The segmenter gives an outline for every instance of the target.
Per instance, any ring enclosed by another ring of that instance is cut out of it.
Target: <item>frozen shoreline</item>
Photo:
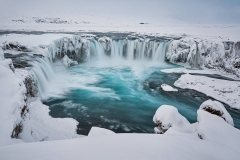
[[[187,74],[183,74],[174,84],[174,86],[184,89],[191,89],[195,90],[222,102],[228,104],[231,108],[236,109],[240,109],[240,97],[239,99],[240,91],[240,82],[236,81],[230,81],[213,78],[211,78],[204,76],[200,76]]]

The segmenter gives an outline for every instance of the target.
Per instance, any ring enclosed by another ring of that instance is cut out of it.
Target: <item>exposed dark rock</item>
[[[5,42],[3,45],[2,49],[5,50],[13,50],[27,52],[31,52],[27,47],[22,45],[17,42],[7,42],[9,43]]]
[[[18,123],[14,128],[11,136],[11,138],[18,138],[19,134],[23,131],[23,126],[22,122]]]
[[[225,120],[227,120],[223,117],[221,116],[223,116],[223,112],[219,110],[216,110],[209,106],[210,107],[205,107],[202,109],[210,113],[218,116],[224,119]]]

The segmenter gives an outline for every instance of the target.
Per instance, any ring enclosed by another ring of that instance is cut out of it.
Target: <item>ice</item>
[[[240,74],[240,73],[238,65],[238,60],[239,56],[240,55],[234,54],[239,52],[239,48],[237,46],[239,45],[238,42],[231,42],[220,40],[216,40],[197,38],[184,37],[179,40],[173,40],[170,42],[168,50],[166,56],[167,61],[178,64],[188,67],[197,69],[202,68],[202,69],[206,68],[211,69],[220,70],[223,72],[231,73],[239,78]]]
[[[65,55],[62,59],[62,63],[63,63],[65,67],[69,67],[73,65],[77,65],[79,63],[76,61],[72,61],[74,60],[69,59],[67,55]]]
[[[177,92],[178,90],[166,84],[162,84],[161,87],[164,91],[173,92]]]

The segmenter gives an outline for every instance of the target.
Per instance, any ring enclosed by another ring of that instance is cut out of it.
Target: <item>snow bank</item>
[[[92,127],[88,135],[89,136],[98,136],[107,135],[116,134],[116,133],[110,130],[103,128],[96,127]]]
[[[192,89],[205,94],[217,100],[227,104],[232,108],[236,109],[240,109],[240,97],[239,99],[240,91],[240,82],[236,81],[230,81],[212,78],[211,78],[204,76],[199,76],[187,74],[183,74],[174,84],[175,86],[180,88],[187,89]]]
[[[160,134],[164,133],[171,127],[175,130],[181,132],[193,132],[192,128],[188,126],[190,126],[190,124],[186,118],[181,115],[175,107],[167,105],[163,105],[159,107],[155,114],[153,118],[153,122],[154,122],[156,126],[154,130],[156,131],[154,132]]]
[[[219,160],[225,160],[229,159],[234,160],[239,160],[239,155],[238,151],[215,142],[211,141],[205,141],[195,138],[191,138],[186,136],[170,135],[139,134],[115,134],[113,135],[104,136],[86,137],[69,140],[64,140],[32,143],[1,147],[0,150],[0,159],[6,159],[10,160],[21,159],[29,160],[40,159],[44,159],[48,160],[55,159],[61,160],[68,159],[74,160],[85,159],[102,159],[106,160],[111,159],[119,160],[122,159],[137,159],[141,160],[152,159],[165,159],[172,160],[181,159],[208,160],[216,159]]]
[[[19,138],[27,142],[32,142],[50,140],[54,140],[65,139],[81,137],[78,134],[77,136],[76,131],[78,123],[77,121],[71,118],[52,118],[49,114],[50,111],[48,106],[42,104],[42,102],[37,98],[38,99],[32,98],[31,97],[28,101],[28,108],[29,110],[24,119],[22,123],[24,127],[23,131],[19,134]]]
[[[22,110],[26,104],[25,99],[25,95],[26,89],[22,80],[12,71],[10,66],[12,65],[11,60],[7,59],[4,59],[3,54],[1,47],[0,48],[0,59],[1,57],[0,64],[0,103],[1,101],[0,108],[1,112],[0,113],[0,146],[20,142],[20,140],[12,139],[11,136],[13,137],[17,136],[22,129],[22,125],[21,120],[22,120],[21,115]]]
[[[234,126],[233,120],[231,116],[227,111],[223,105],[220,102],[216,101],[208,100],[204,102],[203,102],[199,108],[201,110],[203,110],[216,115],[223,118],[226,122],[233,126]]]
[[[87,137],[63,140],[28,143],[23,143],[15,145],[4,146],[0,147],[0,159],[24,159],[28,160],[41,159],[82,159],[158,159],[160,154],[161,159],[167,159],[171,160],[180,159],[201,159],[211,160],[213,159],[224,160],[228,159],[235,160],[239,159],[239,154],[238,149],[240,146],[240,131],[229,124],[221,117],[212,114],[202,109],[205,104],[210,104],[210,100],[203,103],[198,111],[198,123],[191,124],[182,116],[178,113],[177,109],[172,106],[164,105],[159,108],[154,116],[153,121],[162,127],[162,129],[168,129],[165,133],[160,135],[152,134],[116,134],[109,130],[97,127],[93,127]],[[67,130],[71,128],[64,128]],[[212,105],[215,102],[211,102]],[[35,103],[33,106],[37,106]]]
[[[162,84],[161,87],[164,91],[168,91],[177,92],[178,90],[166,84]]]
[[[240,146],[240,139],[239,141],[240,134],[240,130],[233,127],[233,121],[230,115],[221,103],[216,101],[206,100],[208,101],[204,101],[197,112],[197,118],[198,122],[191,124],[182,116],[177,112],[177,109],[172,106],[163,105],[159,107],[153,118],[154,123],[158,126],[155,128],[155,132],[162,133],[165,135],[175,135],[194,138],[198,138],[205,141],[210,142],[208,141],[215,142],[221,146],[226,146],[232,150],[236,151]]]
[[[207,112],[202,110],[198,110],[197,115],[198,113],[198,120],[199,124],[197,128],[198,136],[204,140],[207,140],[215,142],[218,142],[218,145],[226,146],[233,150],[238,151],[238,150],[240,146],[240,138],[239,140],[240,134],[240,130],[237,129],[225,122],[223,118],[219,117],[220,116],[213,115]]]
[[[229,73],[227,73],[221,70],[211,69],[203,68],[205,69],[198,69],[182,68],[172,68],[170,69],[165,69],[161,70],[161,72],[166,73],[181,73],[196,74],[214,75],[215,73],[215,75],[219,75],[224,77],[233,79],[238,80],[240,80],[240,78],[233,74]]]

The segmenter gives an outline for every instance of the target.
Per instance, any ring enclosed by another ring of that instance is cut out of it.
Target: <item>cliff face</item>
[[[69,118],[61,119],[63,118],[53,118],[49,116],[49,110],[48,106],[43,105],[38,96],[38,91],[37,82],[28,70],[24,69],[15,69],[11,59],[5,59],[1,47],[0,48],[0,76],[1,74],[0,83],[0,103],[1,101],[0,108],[1,112],[0,113],[0,146],[24,142],[29,142],[49,140],[63,139],[70,138],[79,137],[79,135],[75,134],[78,122],[73,119]]]
[[[166,56],[166,60],[172,63],[174,63],[186,66],[192,68],[205,68],[222,70],[222,71],[236,75],[238,77],[240,77],[240,42],[223,41],[215,41],[193,38],[183,38],[179,40],[173,40],[170,42]]]

